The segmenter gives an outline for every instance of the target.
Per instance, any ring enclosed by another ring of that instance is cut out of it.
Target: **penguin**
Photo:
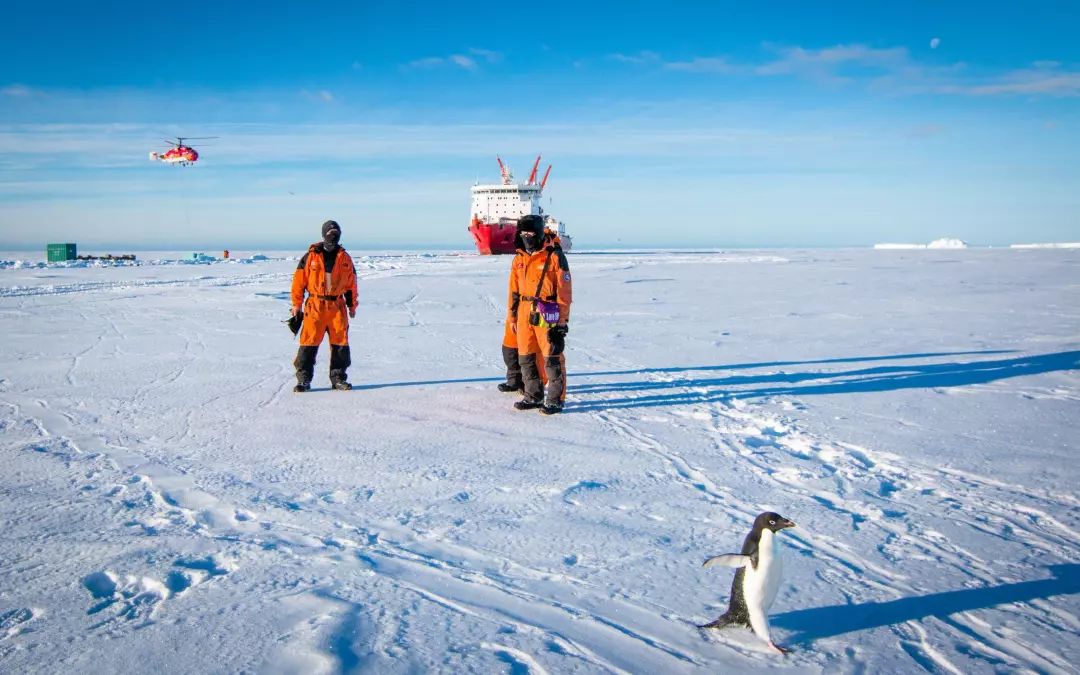
[[[709,558],[704,562],[703,567],[723,566],[737,569],[732,585],[730,602],[728,611],[717,619],[698,627],[719,629],[731,625],[749,626],[776,653],[785,654],[788,650],[775,644],[770,637],[767,614],[779,588],[782,572],[782,566],[776,543],[776,533],[787,528],[795,527],[795,523],[773,512],[764,512],[757,516],[752,529],[745,539],[740,554],[723,554]]]

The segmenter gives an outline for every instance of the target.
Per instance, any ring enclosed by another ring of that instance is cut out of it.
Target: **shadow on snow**
[[[566,412],[585,412],[599,410],[708,403],[734,398],[743,398],[879,392],[904,389],[954,387],[981,384],[1003,379],[1080,368],[1080,350],[1001,359],[944,363],[891,365],[843,371],[814,371],[737,375],[718,378],[681,378],[663,381],[643,381],[574,385],[567,390],[578,399]],[[582,395],[672,389],[690,389],[694,390],[620,398],[607,398],[596,400],[579,400]],[[941,354],[883,357],[900,359],[947,355]],[[818,363],[835,363],[844,361],[840,359]],[[980,352],[984,354],[995,354],[1008,352]],[[716,369],[733,369],[729,366]]]
[[[702,366],[645,368],[629,370],[614,371],[570,372],[567,377],[571,380],[601,376],[641,375],[690,372],[695,371],[744,370],[790,366],[823,365],[843,363],[869,362],[950,356],[1004,354],[1013,352],[1007,350],[985,350],[987,351],[934,352],[864,357],[851,357],[815,360],[755,362]],[[493,382],[503,382],[505,377],[470,377],[462,378],[381,383],[354,386],[355,389],[370,390],[388,388]],[[624,388],[629,384],[637,384],[640,389],[649,385],[670,386],[688,386],[684,384],[647,382],[623,383],[605,386]],[[581,392],[597,393],[603,385],[577,385],[568,387],[568,392]],[[590,387],[597,387],[595,391],[590,391]],[[679,380],[683,382],[694,380]]]
[[[944,618],[956,613],[1080,592],[1080,564],[1050,565],[1051,579],[1006,584],[984,588],[950,591],[889,601],[839,605],[794,611],[770,617],[770,625],[796,633],[786,640],[792,643],[806,643],[847,633],[933,617]]]

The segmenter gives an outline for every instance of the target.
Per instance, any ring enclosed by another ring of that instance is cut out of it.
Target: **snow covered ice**
[[[512,410],[513,397],[497,392],[508,258],[465,255],[357,255],[361,304],[351,332],[354,392],[328,391],[326,346],[321,351],[312,394],[292,394],[295,341],[283,324],[296,253],[199,265],[45,266],[8,263],[0,271],[0,313],[5,331],[0,371],[0,518],[0,672],[742,672],[780,668],[792,672],[1076,672],[1080,657],[1080,440],[1080,252],[1073,250],[937,250],[577,253],[571,256],[576,298],[567,351],[569,388],[566,412],[553,418]],[[737,551],[756,513],[773,509],[799,523],[779,536],[786,573],[770,618],[774,640],[794,651],[779,658],[746,629],[704,632],[694,627],[724,612],[732,571],[700,567],[708,556]]]

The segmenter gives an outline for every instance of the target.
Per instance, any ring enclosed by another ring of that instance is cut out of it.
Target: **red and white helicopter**
[[[150,159],[166,163],[185,166],[194,164],[199,158],[198,152],[191,146],[185,145],[185,141],[190,140],[207,140],[219,137],[176,137],[176,142],[169,140],[164,141],[172,147],[163,153],[151,152],[149,154]]]

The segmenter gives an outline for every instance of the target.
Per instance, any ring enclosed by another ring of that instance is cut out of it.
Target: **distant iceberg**
[[[1020,244],[1013,244],[1009,247],[1020,249],[1075,249],[1080,248],[1080,242],[1066,242],[1064,243],[1042,243]]]
[[[927,248],[936,249],[962,249],[968,247],[967,243],[959,239],[953,238],[941,238],[928,243]]]
[[[968,247],[967,243],[959,239],[953,238],[942,238],[933,241],[928,244],[900,243],[879,243],[874,245],[874,249],[964,249]]]

